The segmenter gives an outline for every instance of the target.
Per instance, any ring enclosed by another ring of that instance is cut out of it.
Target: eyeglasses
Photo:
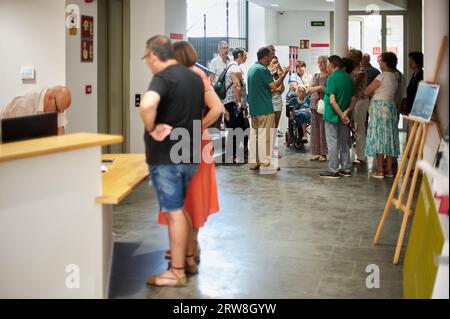
[[[148,53],[142,57],[141,58],[142,61],[145,61],[146,58],[149,57],[150,53]]]

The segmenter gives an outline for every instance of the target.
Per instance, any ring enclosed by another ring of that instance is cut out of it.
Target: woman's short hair
[[[409,58],[413,60],[418,66],[421,70],[424,66],[424,56],[422,52],[412,52],[408,54]]]
[[[385,52],[381,54],[380,60],[384,62],[390,69],[395,69],[397,68],[398,60],[397,55],[391,52]]]
[[[245,53],[246,52],[245,49],[241,48],[237,48],[233,50],[232,53],[234,60],[237,60],[239,58],[239,54],[241,54],[243,56]]]
[[[351,60],[352,60],[355,65],[355,66],[361,62],[363,57],[363,55],[362,51],[356,49],[352,49],[347,52],[346,57],[347,58]]]
[[[328,62],[328,56],[322,55],[318,57],[318,61],[324,61]]]
[[[301,60],[299,60],[298,62],[297,60],[296,67],[305,67],[306,69],[307,65],[306,67],[306,62]]]
[[[194,47],[188,42],[184,41],[180,41],[173,44],[173,48],[175,53],[175,58],[178,62],[179,63],[186,66],[186,67],[190,67],[194,66],[197,60],[197,53]]]
[[[297,92],[302,91],[306,94],[306,88],[303,86],[299,85],[296,90]]]

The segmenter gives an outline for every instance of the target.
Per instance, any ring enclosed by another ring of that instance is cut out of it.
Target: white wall
[[[249,42],[248,55],[248,59],[246,63],[242,68],[246,71],[257,62],[257,52],[260,48],[271,44],[275,45],[279,42],[277,40],[278,32],[277,33],[278,22],[277,24],[278,14],[275,10],[267,9],[253,3],[249,2],[248,23]]]
[[[424,20],[423,24],[424,28],[424,58],[425,56],[424,66],[425,80],[433,80],[435,66],[436,64],[442,37],[446,34],[447,38],[449,34],[448,24],[449,26],[449,18],[448,14],[449,2],[446,0],[435,0],[431,1],[424,1]],[[449,123],[449,44],[447,43],[444,58],[442,62],[440,75],[438,81],[441,85],[441,88],[437,104],[437,111],[441,123],[441,127],[444,133]]]
[[[29,89],[37,87],[45,87],[65,84],[65,9],[65,2],[58,0],[0,0],[0,75],[0,108],[4,107],[14,96]],[[25,83],[20,79],[20,72],[21,66],[36,66],[36,81]]]
[[[77,36],[69,36],[65,21],[65,12],[66,4],[78,4],[81,14],[94,16],[95,24],[97,20],[97,0],[90,4],[86,4],[83,0],[69,0],[65,1],[55,0],[1,0],[0,5],[0,50],[1,54],[0,67],[0,108],[8,103],[14,96],[31,88],[64,85],[68,86],[72,92],[72,105],[68,112],[68,123],[67,132],[89,131],[97,132],[97,25],[95,25],[94,47],[94,63],[81,64],[80,59],[80,29]],[[20,66],[36,66],[36,81],[23,82],[20,78]],[[85,84],[93,85],[93,94],[85,96]]]
[[[158,34],[165,34],[165,0],[155,0],[151,1],[145,0],[131,0],[130,51],[130,151],[133,153],[140,153],[144,152],[145,148],[143,140],[144,127],[139,114],[139,108],[135,108],[135,94],[143,94],[147,89],[152,78],[149,68],[139,59],[144,55],[145,43],[151,37]]]
[[[330,13],[325,11],[291,11],[278,16],[278,40],[277,44],[281,46],[300,46],[300,39],[310,40],[310,44],[317,43],[326,43],[330,44]],[[308,73],[314,73],[318,71],[313,50],[299,50],[299,59],[306,62],[308,69]],[[325,27],[311,27],[311,21],[325,21]]]
[[[186,40],[187,16],[187,5],[185,0],[156,0],[152,1],[144,0],[131,0],[131,18],[130,55],[131,59],[130,64],[130,151],[133,153],[141,153],[145,151],[145,147],[143,139],[144,130],[144,126],[140,117],[139,108],[135,107],[135,94],[145,94],[153,75],[148,68],[139,58],[143,56],[146,42],[149,38],[155,35],[163,34],[168,36],[172,33],[176,33],[183,34]]]
[[[265,23],[266,43],[275,45],[278,44],[278,18],[279,14],[274,10],[266,9],[265,12]]]
[[[75,4],[79,6],[80,10],[80,15],[94,16],[94,63],[81,63],[81,29],[78,31],[76,36],[70,36],[67,28],[66,31],[66,70],[66,84],[70,89],[72,93],[72,104],[68,112],[68,122],[67,133],[82,132],[98,132],[98,120],[97,73],[98,69],[97,56],[98,41],[97,36],[97,22],[98,18],[97,9],[97,0],[95,0],[91,3],[85,3],[84,0],[66,0],[66,4]],[[85,85],[92,85],[92,94],[88,95],[85,94]]]
[[[186,0],[166,0],[166,5],[165,10],[166,14],[165,21],[165,34],[169,37],[171,33],[184,34],[184,40],[186,40],[187,26],[187,4]]]

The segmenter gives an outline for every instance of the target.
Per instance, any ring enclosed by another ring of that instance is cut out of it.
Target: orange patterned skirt
[[[190,183],[187,192],[185,200],[185,208],[191,218],[194,230],[203,227],[209,216],[219,211],[219,203],[215,170],[215,163],[213,159],[213,151],[212,142],[207,130],[204,130],[203,133],[201,145],[202,155],[201,162],[197,171]],[[160,210],[158,218],[158,223],[161,225],[167,225],[167,220],[164,214]]]

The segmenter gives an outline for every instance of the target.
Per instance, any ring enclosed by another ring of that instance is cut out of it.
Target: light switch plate
[[[22,67],[21,70],[21,79],[24,80],[35,80],[35,68],[31,66],[29,67]]]

